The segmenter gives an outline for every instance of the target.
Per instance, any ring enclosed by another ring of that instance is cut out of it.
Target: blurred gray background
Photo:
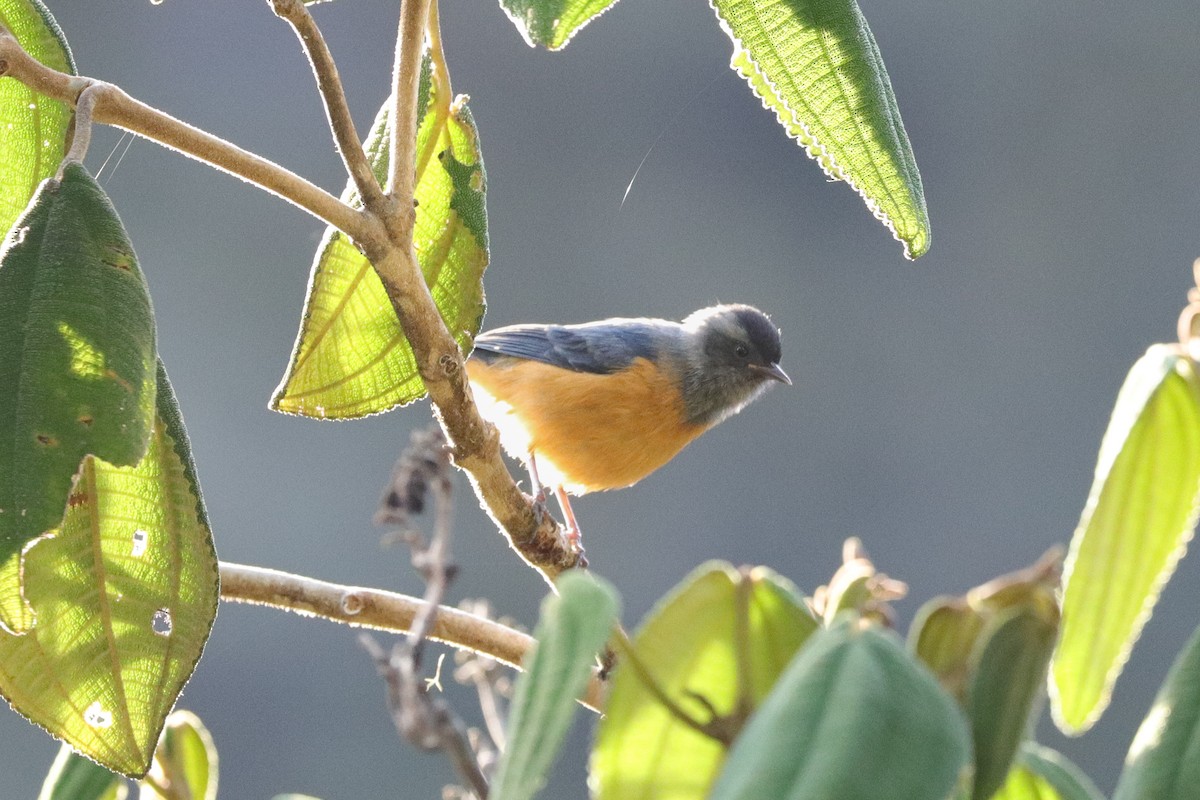
[[[745,301],[769,310],[784,332],[784,362],[796,386],[774,391],[635,488],[576,502],[593,567],[620,587],[630,626],[699,562],[712,558],[771,566],[811,593],[836,567],[843,538],[859,535],[879,567],[912,587],[899,609],[905,627],[920,603],[1029,563],[1055,542],[1068,542],[1087,494],[1099,441],[1124,372],[1149,344],[1171,337],[1200,248],[1200,12],[1191,0],[1139,4],[886,2],[861,0],[884,56],[925,184],[934,237],[930,254],[913,264],[847,186],[829,183],[727,67],[731,46],[703,1],[624,0],[557,55],[528,49],[495,2],[442,0],[444,40],[455,89],[470,94],[486,157],[492,254],[487,327],[522,321],[575,322],[616,315],[680,316],[717,301]],[[127,225],[154,294],[162,351],[185,414],[221,557],[342,582],[421,592],[403,551],[381,551],[371,516],[406,433],[430,418],[424,404],[359,422],[323,423],[280,416],[265,408],[294,342],[311,256],[323,227],[298,209],[141,139],[101,176]],[[375,670],[350,629],[260,608],[222,605],[208,648],[180,703],[205,719],[220,749],[222,797],[256,799],[296,790],[324,798],[434,798],[453,774],[443,757],[418,753],[395,737]],[[345,181],[295,36],[260,0],[47,0],[71,42],[81,71],[288,166],[335,193]],[[1068,754],[1110,792],[1128,744],[1175,654],[1197,623],[1200,565],[1185,558],[1117,686],[1113,705],[1090,735],[1067,741],[1043,723],[1042,740]],[[361,131],[387,94],[397,0],[343,0],[313,9],[336,55]],[[532,626],[545,586],[510,553],[460,481],[456,551],[463,568],[453,596],[487,596],[501,612]],[[5,797],[33,797],[58,746],[11,710],[0,713],[0,764]],[[581,798],[592,722],[581,717],[546,797]],[[87,160],[95,171],[120,140],[117,131],[101,130]],[[643,157],[645,162],[623,206],[621,196]],[[454,695],[469,717],[470,697]]]

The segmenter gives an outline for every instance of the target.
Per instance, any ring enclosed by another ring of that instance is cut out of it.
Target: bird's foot
[[[578,564],[580,568],[588,568],[588,562],[582,542],[582,535],[578,528],[568,525],[564,537],[564,544],[567,549],[578,557]]]
[[[548,495],[543,487],[535,495],[526,495],[530,500],[536,523],[540,526],[549,516],[550,512],[548,506]]]

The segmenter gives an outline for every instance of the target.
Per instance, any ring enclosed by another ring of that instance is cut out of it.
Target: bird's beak
[[[783,369],[777,363],[773,363],[767,366],[757,365],[751,365],[754,370],[769,378],[790,386],[792,381]]]

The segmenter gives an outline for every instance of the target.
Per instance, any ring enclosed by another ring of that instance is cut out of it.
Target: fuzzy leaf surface
[[[917,259],[930,248],[930,227],[921,179],[878,46],[855,0],[709,0],[735,49],[730,66],[746,80],[754,94],[831,178],[845,181],[860,195],[873,215],[886,225],[903,246],[906,258]]]
[[[26,631],[32,619],[21,597],[20,556],[29,543],[60,523],[71,485],[84,457],[92,454],[116,466],[133,466],[143,457],[153,423],[155,399],[155,331],[148,291],[128,237],[107,196],[81,165],[67,166],[62,181],[47,179],[0,249],[0,624],[14,632]]]
[[[27,599],[36,617],[32,630],[20,636],[0,633],[0,692],[20,713],[111,770],[132,777],[144,776],[168,714],[198,660],[215,616],[219,590],[217,561],[186,437],[174,396],[160,365],[157,415],[146,455],[135,467],[116,467],[92,455],[85,458],[59,528],[29,549],[24,564]]]
[[[33,90],[16,80],[2,80],[0,84],[0,143],[0,235],[9,230],[34,194],[41,181],[54,175],[67,149],[67,138],[72,112],[68,105]],[[9,30],[28,54],[41,63],[61,72],[76,74],[75,65],[63,32],[40,0],[0,0],[0,25]]]

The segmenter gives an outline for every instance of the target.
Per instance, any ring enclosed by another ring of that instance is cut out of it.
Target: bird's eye
[[[749,355],[749,349],[744,345],[738,345],[736,346],[734,351],[737,357],[742,358],[747,358]]]

